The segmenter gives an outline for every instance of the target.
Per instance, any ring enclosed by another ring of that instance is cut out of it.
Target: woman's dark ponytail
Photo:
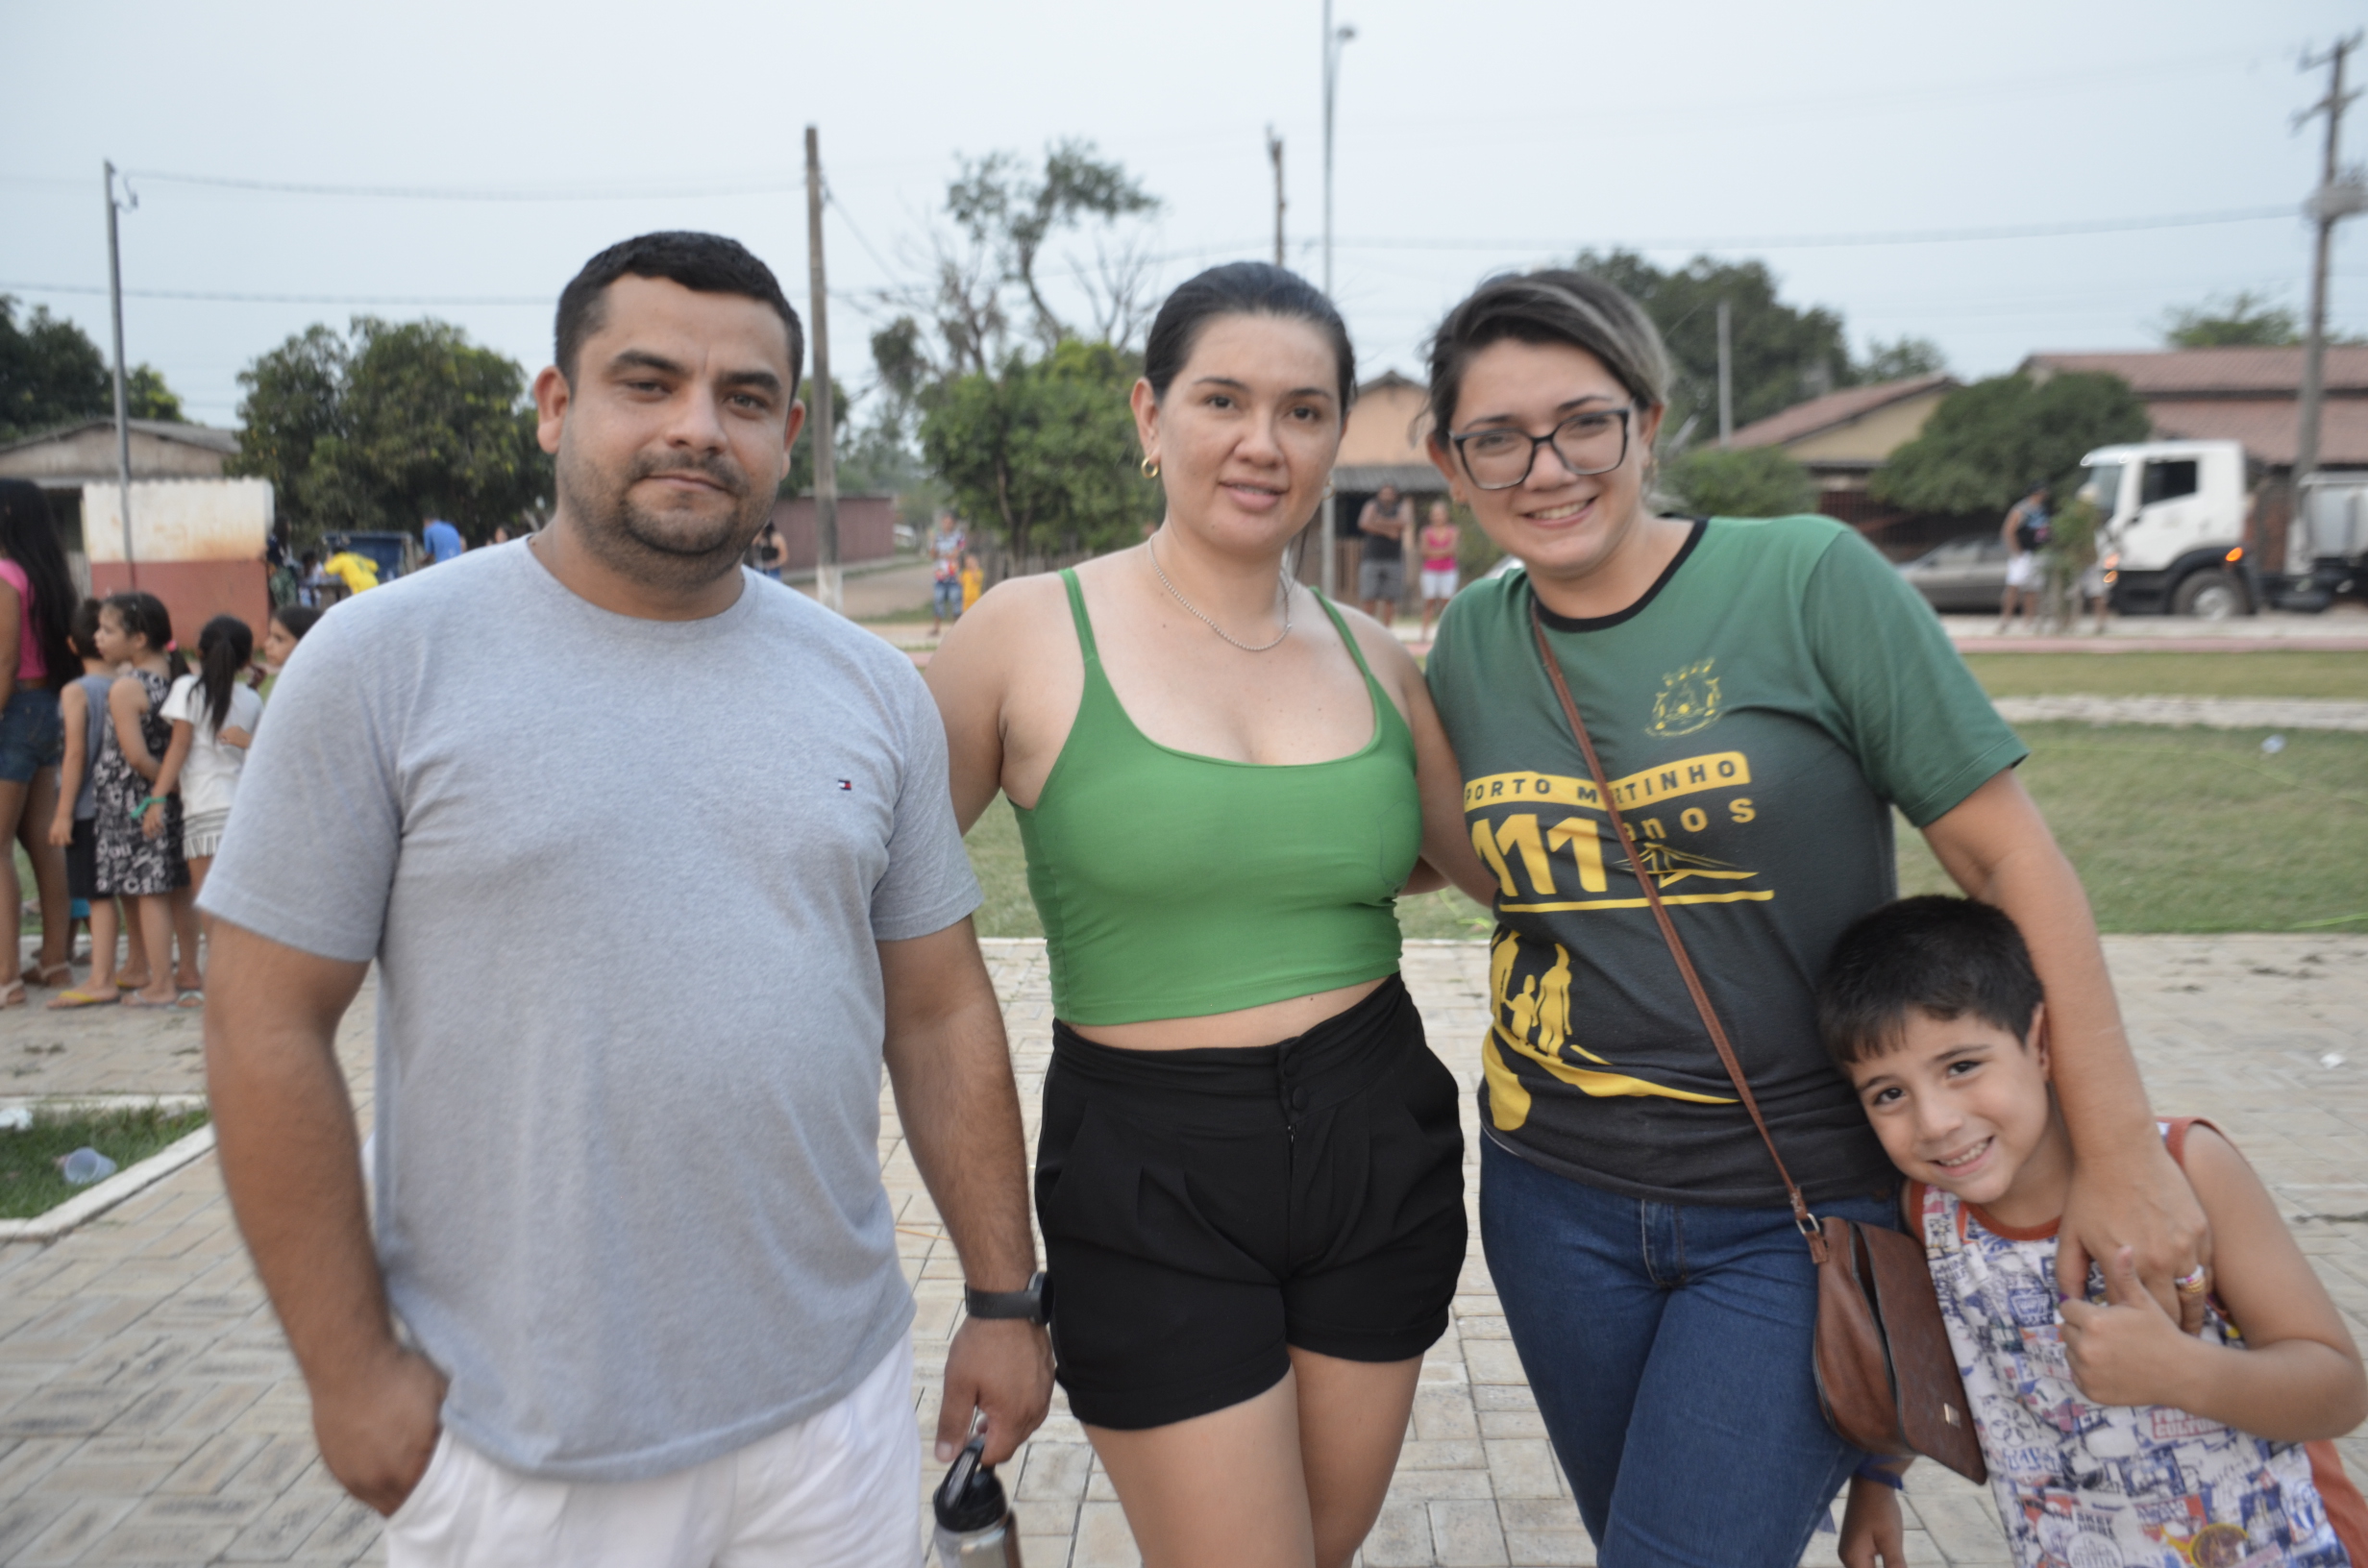
[[[227,721],[237,677],[251,660],[253,652],[253,631],[244,622],[231,615],[219,615],[207,622],[199,636],[199,683],[212,730],[218,734]]]

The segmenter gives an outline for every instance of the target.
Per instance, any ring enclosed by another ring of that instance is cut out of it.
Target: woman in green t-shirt
[[[1852,529],[1819,516],[1750,521],[1668,516],[1652,502],[1653,452],[1666,404],[1667,359],[1650,320],[1617,288],[1579,272],[1550,271],[1493,279],[1449,314],[1431,346],[1432,458],[1484,530],[1524,568],[1468,588],[1446,611],[1425,674],[1463,772],[1468,828],[1487,870],[1469,892],[1493,904],[1492,1026],[1484,1049],[1481,1234],[1513,1335],[1587,1526],[1607,1561],[1790,1565],[1859,1459],[1820,1420],[1811,1371],[1815,1276],[1767,1150],[1736,1097],[1597,797],[1537,647],[1542,625],[1645,864],[1731,1036],[1787,1164],[1818,1213],[1895,1226],[1894,1174],[1817,1040],[1811,989],[1842,927],[1896,895],[1890,813],[1906,814],[1964,890],[2014,917],[2047,984],[2060,1094],[2082,1162],[2061,1249],[2068,1279],[2128,1243],[2158,1296],[2206,1251],[2203,1219],[2154,1129],[2080,883],[2011,769],[2025,754],[1915,596]]]

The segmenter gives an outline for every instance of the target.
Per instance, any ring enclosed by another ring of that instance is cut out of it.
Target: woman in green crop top
[[[1051,1264],[1054,1341],[1064,1386],[1115,1484],[1147,1563],[1345,1564],[1379,1512],[1408,1417],[1422,1351],[1442,1334],[1465,1245],[1456,1084],[1427,1048],[1400,979],[1394,901],[1427,863],[1468,872],[1457,771],[1413,660],[1383,628],[1294,582],[1285,558],[1323,497],[1353,386],[1353,355],[1330,302],[1282,268],[1241,262],[1194,278],[1159,312],[1132,401],[1146,457],[1167,497],[1164,524],[1145,544],[1059,574],[999,585],[951,630],[926,671],[947,723],[956,812],[967,828],[1002,790],[1017,808],[1048,947],[1057,1024],[1038,1158],[1037,1201]]]

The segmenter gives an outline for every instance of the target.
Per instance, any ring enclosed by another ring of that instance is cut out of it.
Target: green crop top
[[[1204,1017],[1385,977],[1399,967],[1400,934],[1393,906],[1419,853],[1421,823],[1412,735],[1334,606],[1317,596],[1363,672],[1375,717],[1372,738],[1350,756],[1314,764],[1264,766],[1196,755],[1157,745],[1134,726],[1107,681],[1074,572],[1062,572],[1084,662],[1084,691],[1072,729],[1033,809],[1017,811],[1032,894],[1047,933],[1055,1016],[1074,1025]]]

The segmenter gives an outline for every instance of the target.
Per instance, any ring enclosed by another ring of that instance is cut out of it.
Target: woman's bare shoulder
[[[1419,671],[1402,641],[1394,632],[1353,605],[1334,600],[1334,605],[1357,641],[1358,648],[1374,675],[1387,686],[1399,690],[1407,680],[1420,681]]]

